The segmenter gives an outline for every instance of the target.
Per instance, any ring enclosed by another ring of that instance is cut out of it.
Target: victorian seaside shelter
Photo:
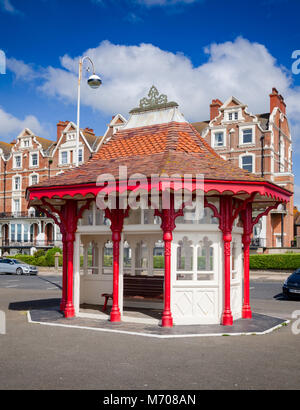
[[[163,327],[182,325],[220,324],[230,326],[236,319],[252,317],[249,281],[249,250],[253,227],[261,218],[280,205],[287,203],[292,195],[290,191],[238,167],[220,157],[181,113],[177,103],[168,101],[166,95],[160,95],[153,86],[147,97],[142,99],[138,107],[131,110],[128,122],[120,127],[87,163],[28,188],[26,193],[29,206],[43,212],[60,227],[63,245],[63,282],[60,309],[67,318],[86,315],[86,306],[94,310],[100,319],[117,323],[125,319],[124,310],[128,306],[135,311],[155,310],[161,313],[157,324]],[[202,199],[203,211],[198,213],[190,204],[198,196]],[[190,200],[177,203],[178,195],[183,189],[189,192]],[[133,195],[140,206],[130,206]],[[155,192],[155,200],[149,201],[149,193]],[[168,207],[163,203],[168,192]],[[120,169],[126,172],[120,178]]]

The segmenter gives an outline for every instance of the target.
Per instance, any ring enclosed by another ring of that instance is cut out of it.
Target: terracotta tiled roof
[[[197,131],[201,134],[203,130],[207,127],[208,127],[210,121],[200,121],[202,122],[198,122],[192,123],[192,124]]]
[[[44,150],[46,150],[50,148],[54,143],[54,141],[50,140],[37,136],[35,137],[37,141],[41,144]]]
[[[94,132],[89,131],[85,129],[83,131],[81,128],[81,130],[91,149],[93,148],[95,142],[98,138],[94,133]]]
[[[173,123],[169,123],[129,129],[116,132],[109,142],[101,147],[91,160],[77,168],[71,169],[53,178],[49,181],[34,186],[57,186],[92,183],[96,182],[98,175],[106,173],[112,174],[116,179],[119,175],[119,166],[127,166],[128,176],[134,173],[141,173],[147,176],[165,173],[169,175],[175,174],[203,174],[206,179],[241,181],[263,181],[265,180],[233,165],[219,156],[198,133],[190,123]]]

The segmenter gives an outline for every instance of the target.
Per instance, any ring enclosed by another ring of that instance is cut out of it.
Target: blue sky
[[[107,124],[113,115],[119,112],[125,116],[147,92],[153,83],[172,100],[177,101],[187,119],[193,121],[209,119],[209,101],[216,97],[224,101],[232,94],[248,105],[251,113],[268,112],[270,90],[275,85],[286,99],[288,114],[292,125],[294,145],[294,171],[296,178],[296,198],[300,206],[300,183],[297,179],[300,169],[300,82],[300,74],[294,74],[291,69],[294,61],[291,57],[294,50],[300,50],[299,12],[300,4],[299,0],[229,0],[225,1],[211,0],[0,0],[0,49],[5,52],[7,59],[7,70],[5,75],[0,75],[0,139],[7,141],[14,139],[25,125],[40,135],[54,140],[56,133],[56,123],[60,120],[76,120],[76,82],[78,58],[87,54],[94,59],[97,73],[103,78],[103,86],[97,91],[90,90],[83,82],[81,125],[94,128],[97,135],[103,135]]]

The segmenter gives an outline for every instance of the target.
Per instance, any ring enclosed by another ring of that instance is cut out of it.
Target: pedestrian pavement
[[[163,338],[176,338],[189,337],[212,336],[258,335],[266,334],[287,324],[289,321],[271,316],[257,313],[253,313],[252,319],[241,319],[235,320],[232,326],[214,325],[178,325],[171,328],[163,328],[160,326],[150,325],[146,323],[139,323],[127,322],[113,323],[108,320],[81,317],[69,318],[65,318],[59,310],[59,306],[43,306],[43,302],[41,299],[40,306],[35,306],[33,310],[28,310],[28,321],[32,323],[63,327],[69,328],[86,329],[98,331],[128,334],[150,337]]]
[[[252,280],[256,280],[256,279],[260,280],[283,281],[289,276],[292,274],[293,270],[278,271],[272,270],[274,271],[266,270],[250,270],[250,279]]]

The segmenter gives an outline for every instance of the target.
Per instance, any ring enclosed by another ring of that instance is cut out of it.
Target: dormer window
[[[238,119],[238,111],[230,111],[232,112],[228,112],[228,120],[231,121],[237,121]]]
[[[76,137],[76,133],[71,133],[67,134],[67,140],[75,140]]]
[[[234,112],[230,112],[228,115],[230,121],[234,120],[238,120],[238,112],[236,111]]]

